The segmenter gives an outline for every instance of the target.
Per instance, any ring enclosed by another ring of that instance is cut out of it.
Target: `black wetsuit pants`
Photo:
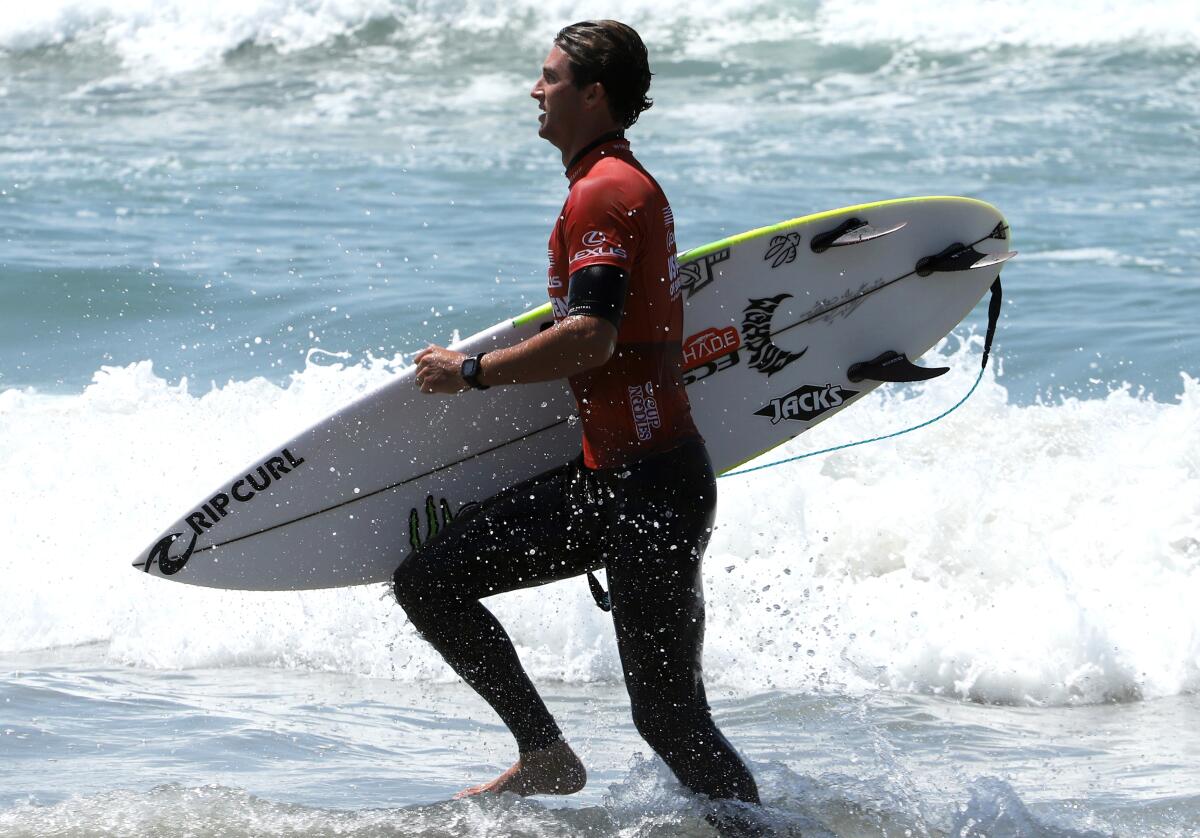
[[[561,732],[526,674],[504,629],[479,600],[492,595],[575,576],[602,567],[606,569],[619,654],[638,732],[687,788],[714,798],[759,802],[755,782],[736,752],[713,723],[702,682],[701,661],[704,621],[701,564],[715,514],[716,490],[712,467],[702,442],[692,441],[623,469],[608,471],[588,470],[579,461],[548,471],[468,508],[403,562],[394,575],[396,596],[417,630],[438,650],[453,669],[492,706],[517,739],[521,753],[544,748],[560,738]]]

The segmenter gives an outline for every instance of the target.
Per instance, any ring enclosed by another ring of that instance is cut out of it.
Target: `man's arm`
[[[616,347],[617,327],[602,317],[586,315],[571,315],[516,345],[488,352],[482,360],[479,381],[487,386],[539,382],[568,377],[602,365],[610,359]],[[442,347],[431,345],[416,355],[418,385],[424,393],[459,393],[469,388],[461,375],[461,365],[466,355]]]
[[[487,386],[538,382],[568,377],[605,364],[614,353],[629,279],[628,274],[616,265],[593,264],[573,273],[568,282],[567,316],[547,329],[514,346],[487,352],[481,364],[477,380]],[[466,355],[432,345],[416,355],[418,387],[425,393],[459,393],[470,387],[461,375],[461,366]]]

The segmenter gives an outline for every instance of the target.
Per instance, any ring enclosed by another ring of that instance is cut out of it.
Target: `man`
[[[461,793],[569,794],[584,787],[586,773],[525,673],[505,632],[480,598],[606,568],[618,648],[637,729],[687,788],[715,799],[758,803],[756,784],[744,764],[713,723],[700,674],[704,615],[701,563],[715,513],[716,491],[712,467],[691,415],[681,376],[682,312],[672,213],[661,188],[633,157],[623,133],[648,106],[650,75],[645,47],[635,30],[608,20],[572,24],[559,32],[531,93],[541,109],[539,134],[561,151],[571,189],[550,240],[549,292],[554,308],[554,325],[517,345],[472,358],[432,345],[417,355],[417,382],[423,393],[458,393],[467,389],[568,378],[577,400],[583,433],[583,456],[471,507],[401,564],[394,577],[397,598],[418,630],[497,712],[519,742],[519,760],[500,778]],[[598,602],[607,605],[601,588],[590,575]]]

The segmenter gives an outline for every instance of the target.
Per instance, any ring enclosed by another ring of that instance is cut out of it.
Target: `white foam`
[[[1035,0],[975,0],[965,3],[947,4],[941,0],[917,0],[900,5],[882,0],[823,0],[817,15],[817,31],[822,42],[841,44],[902,43],[929,51],[964,52],[1003,46],[1024,46],[1066,49],[1137,43],[1150,47],[1176,47],[1193,48],[1200,45],[1200,6],[1189,0],[1163,0],[1150,4],[1105,0],[1065,0],[1051,4]]]
[[[512,30],[548,43],[557,29],[568,22],[590,16],[615,16],[644,22],[647,31],[664,32],[682,19],[709,21],[722,19],[721,7],[710,4],[695,12],[662,13],[651,0],[628,0],[615,6],[610,3],[528,3],[504,8],[488,3],[417,3],[392,0],[212,0],[203,4],[184,0],[51,0],[35,5],[4,6],[0,11],[0,49],[23,50],[74,42],[101,43],[114,51],[129,67],[169,73],[186,71],[210,64],[247,42],[285,52],[309,48],[354,32],[373,20],[392,19],[407,39],[452,43],[472,34]]]
[[[633,23],[652,45],[673,44],[690,56],[717,58],[738,47],[808,38],[839,45],[903,44],[934,51],[964,52],[1003,45],[1068,48],[1137,43],[1150,47],[1194,47],[1200,43],[1200,8],[1188,0],[1167,0],[1146,6],[1125,0],[1070,0],[1049,6],[1036,0],[975,0],[949,8],[938,0],[921,0],[901,6],[881,0],[824,0],[814,10],[775,0],[717,0],[697,5],[663,5],[646,0],[570,3],[521,2],[502,6],[480,2],[411,2],[407,0],[211,0],[202,4],[184,0],[49,0],[36,4],[8,4],[0,8],[0,49],[23,50],[68,43],[101,43],[114,52],[128,68],[151,74],[183,72],[210,65],[246,42],[287,52],[330,43],[334,38],[356,32],[372,20],[393,20],[415,59],[423,58],[421,43],[447,52],[473,35],[506,33],[532,44],[546,44],[561,25],[589,17],[615,17]]]
[[[1200,688],[1200,617],[1194,605],[1200,595],[1200,383],[1186,376],[1179,402],[1164,404],[1122,388],[1101,399],[1014,406],[990,372],[966,406],[936,425],[900,438],[722,481],[718,527],[705,565],[709,620],[705,665],[711,683],[749,691],[771,688],[922,691],[1014,702],[1062,703],[1172,694]],[[129,566],[152,532],[263,449],[264,440],[283,438],[396,372],[397,360],[310,365],[284,388],[256,378],[197,393],[157,377],[148,362],[101,370],[83,393],[59,396],[12,390],[0,393],[0,599],[5,603],[0,652],[104,641],[113,659],[141,666],[183,668],[252,664],[323,669],[415,681],[454,677],[407,624],[384,587],[274,594],[211,591],[148,577]],[[582,579],[491,600],[536,678],[576,682],[620,678],[610,622],[593,604]],[[933,417],[968,390],[978,363],[978,346],[950,351],[951,373],[907,395],[883,390],[771,456],[783,456],[888,432]]]
[[[0,14],[0,48],[25,49],[77,41],[103,43],[117,53],[128,65],[146,67],[170,73],[193,69],[213,62],[229,51],[247,42],[288,51],[311,47],[359,27],[375,18],[388,16],[394,5],[386,0],[211,0],[202,4],[182,0],[48,0],[44,3],[7,6]]]

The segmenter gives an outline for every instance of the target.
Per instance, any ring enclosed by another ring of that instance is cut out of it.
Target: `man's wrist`
[[[460,374],[464,381],[472,388],[482,390],[488,389],[488,385],[482,381],[482,359],[486,353],[481,352],[474,356],[470,356],[464,359],[460,368]]]

